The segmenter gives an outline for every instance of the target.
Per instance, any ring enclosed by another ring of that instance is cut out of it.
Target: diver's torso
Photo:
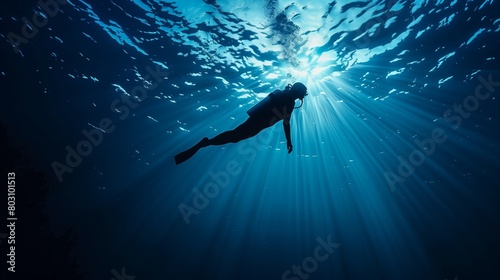
[[[295,105],[295,100],[290,96],[289,92],[280,90],[275,90],[274,92],[270,93],[266,99],[261,101],[262,102],[247,112],[251,118],[257,119],[265,125],[268,126],[272,126],[277,122],[286,118],[290,118],[292,112]]]

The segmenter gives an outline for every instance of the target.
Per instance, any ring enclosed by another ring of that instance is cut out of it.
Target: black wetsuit
[[[266,106],[260,109],[256,113],[251,115],[246,121],[234,129],[229,131],[224,132],[209,140],[208,145],[222,145],[228,143],[236,143],[240,141],[254,136],[264,129],[269,127],[281,120],[286,119],[289,121],[292,112],[295,105],[295,100],[288,91],[277,90],[269,94],[272,101],[269,106]]]
[[[243,123],[234,129],[221,133],[212,139],[204,138],[194,146],[178,154],[174,157],[177,165],[189,159],[201,148],[213,145],[221,145],[229,143],[236,143],[240,141],[254,136],[266,128],[270,127],[280,120],[284,120],[284,129],[287,142],[288,152],[290,153],[292,148],[290,134],[290,127],[289,122],[295,103],[295,99],[289,91],[276,90],[269,95],[271,102],[267,102],[257,109],[248,114],[251,116]]]

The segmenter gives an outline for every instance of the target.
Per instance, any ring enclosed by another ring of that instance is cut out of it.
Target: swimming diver
[[[201,148],[213,145],[221,145],[229,143],[236,143],[240,141],[254,136],[264,129],[274,125],[278,121],[283,120],[283,126],[287,144],[288,153],[291,153],[293,148],[290,133],[290,122],[291,114],[294,108],[296,99],[300,99],[301,104],[298,108],[302,106],[304,97],[308,95],[306,86],[303,83],[297,82],[293,86],[289,84],[284,90],[275,90],[248,111],[249,118],[244,122],[234,129],[229,131],[223,132],[211,139],[205,137],[194,146],[187,150],[178,154],[174,157],[177,165],[189,159]]]

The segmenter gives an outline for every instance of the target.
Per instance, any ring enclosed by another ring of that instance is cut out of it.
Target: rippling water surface
[[[78,268],[75,272],[87,279],[109,279],[124,271],[138,279],[496,279],[500,279],[498,200],[500,149],[498,145],[500,73],[499,68],[500,18],[498,1],[394,1],[161,1],[91,1],[63,0],[48,10],[29,2],[12,4],[1,13],[3,47],[0,82],[8,89],[1,115],[9,130],[43,172],[52,190],[42,202],[48,230],[57,236],[70,230],[75,239],[70,253]],[[246,111],[274,90],[299,81],[310,89],[302,108],[294,110],[291,123],[294,151],[288,155],[281,124],[273,127],[253,138],[236,144],[205,148],[183,165],[175,166],[172,156],[201,140],[237,126],[247,118]],[[46,25],[31,28],[24,26],[23,16],[32,22],[46,20]],[[80,160],[71,156],[71,150],[81,154]],[[95,142],[86,142],[88,133]]]

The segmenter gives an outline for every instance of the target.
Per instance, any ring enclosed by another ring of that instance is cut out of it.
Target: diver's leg
[[[177,165],[187,160],[193,156],[200,148],[208,146],[205,144],[208,142],[208,138],[206,137],[205,136],[202,140],[192,147],[174,156],[175,161]]]
[[[259,124],[261,123],[252,118],[249,118],[243,123],[234,129],[221,133],[213,138],[205,142],[207,146],[212,145],[223,145],[229,143],[236,143],[240,141],[251,137],[255,135],[266,127]]]
[[[229,143],[235,143],[235,141],[237,141],[238,136],[235,131],[237,129],[233,129],[233,130],[226,131],[221,133],[208,141],[208,145],[223,145]]]
[[[240,141],[251,137],[255,135],[265,128],[269,126],[263,122],[254,118],[250,118],[240,125],[232,130],[221,133],[213,138],[212,139],[204,138],[194,146],[187,150],[179,154],[174,157],[177,165],[187,160],[193,156],[200,148],[206,147],[212,145],[221,145],[229,143],[236,143]]]

